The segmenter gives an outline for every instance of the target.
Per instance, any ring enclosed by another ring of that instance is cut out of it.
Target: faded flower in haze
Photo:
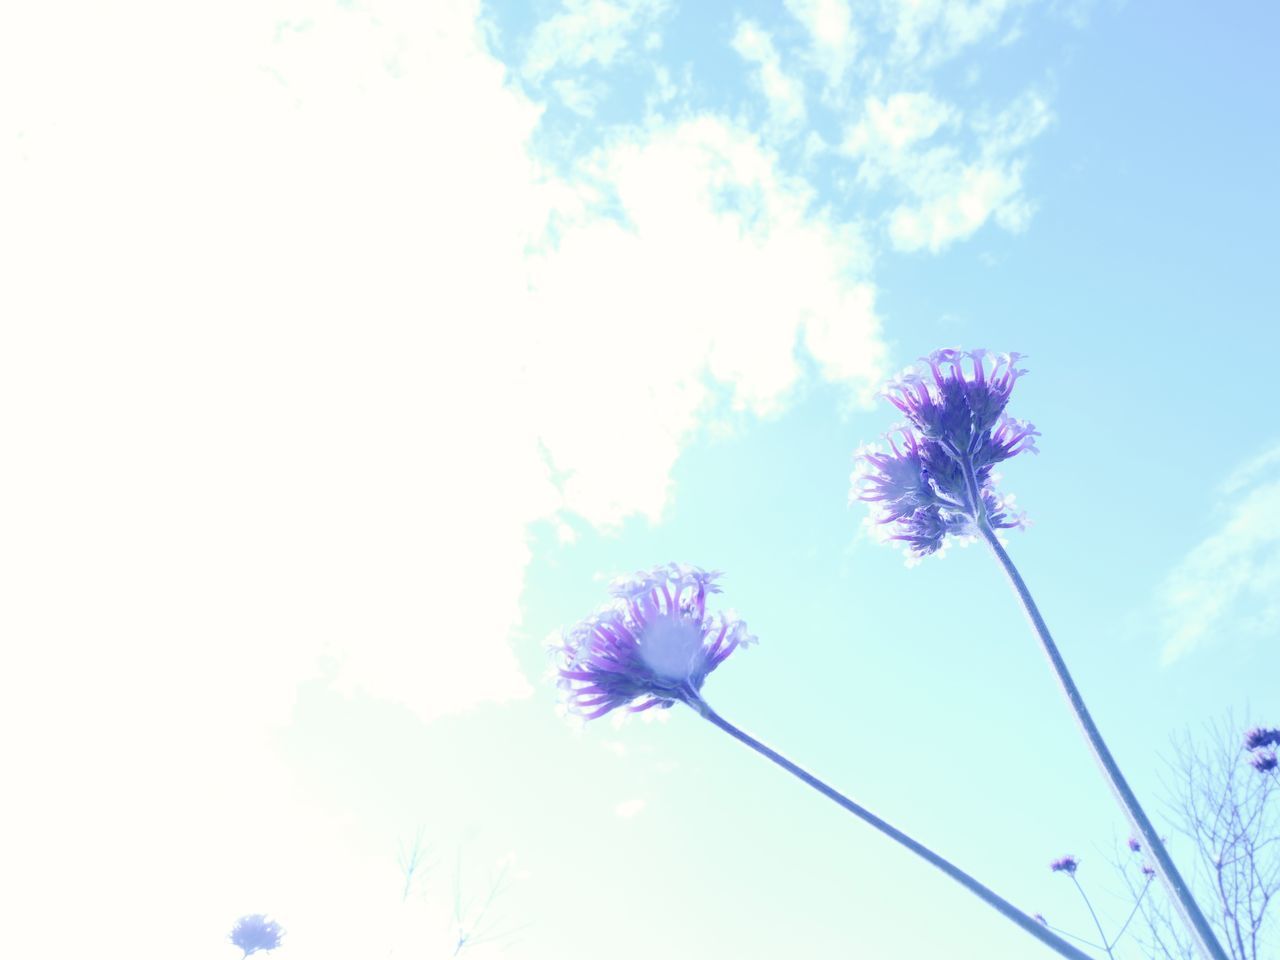
[[[1016,367],[1020,353],[994,354],[984,350],[943,349],[924,357],[925,370],[909,369],[889,384],[884,395],[908,420],[886,435],[887,450],[872,445],[859,450],[850,497],[873,505],[874,520],[893,529],[889,539],[903,541],[914,556],[921,557],[939,551],[947,536],[975,535],[979,521],[995,529],[1024,526],[1026,519],[1011,512],[1011,498],[997,493],[993,471],[995,465],[1024,452],[1037,452],[1034,438],[1039,435],[1033,424],[1010,417],[1004,412],[1017,379],[1026,372]]]
[[[556,650],[558,682],[568,710],[584,719],[594,719],[622,706],[634,712],[696,700],[706,677],[735,650],[755,641],[744,622],[731,613],[706,613],[706,597],[721,590],[714,582],[721,574],[686,565],[671,563],[614,582],[609,589],[615,599],[561,634]]]
[[[270,951],[279,946],[284,932],[277,922],[269,920],[264,914],[241,916],[230,934],[230,941],[243,951],[246,958],[259,950]]]
[[[1068,855],[1051,861],[1050,868],[1053,872],[1065,872],[1069,874],[1075,874],[1079,862],[1076,857]]]

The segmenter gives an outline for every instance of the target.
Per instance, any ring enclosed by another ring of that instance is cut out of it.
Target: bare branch
[[[461,851],[459,850],[454,879],[454,927],[457,933],[452,956],[458,956],[468,947],[509,938],[523,928],[502,928],[495,924],[492,912],[493,905],[509,887],[510,860],[503,860],[491,875],[483,895],[475,901],[464,899],[462,891],[462,872]]]
[[[407,900],[417,877],[429,864],[429,859],[430,848],[424,844],[423,829],[419,828],[412,843],[408,845],[402,843],[397,855],[397,863],[404,877],[404,882],[402,892],[402,902]]]
[[[1280,890],[1280,792],[1275,771],[1259,771],[1252,766],[1241,739],[1245,726],[1230,715],[1207,726],[1199,738],[1188,732],[1173,740],[1171,756],[1165,760],[1165,807],[1173,827],[1191,841],[1196,851],[1195,879],[1204,900],[1218,905],[1215,923],[1233,960],[1255,960],[1275,956],[1278,920],[1268,911]],[[1171,960],[1194,956],[1169,919],[1166,905],[1147,896],[1145,905],[1126,865],[1117,862],[1145,928],[1138,937],[1152,955]]]

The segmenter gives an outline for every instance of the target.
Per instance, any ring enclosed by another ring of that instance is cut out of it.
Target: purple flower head
[[[908,371],[894,380],[886,390],[887,399],[902,412],[923,437],[936,441],[957,454],[975,453],[983,437],[996,426],[1007,404],[1017,378],[1026,372],[1015,368],[1020,353],[990,355],[984,350],[963,351],[943,348],[922,359],[928,365],[928,372]],[[965,359],[969,361],[969,373],[965,369]]]
[[[245,958],[259,950],[270,951],[279,946],[284,932],[277,922],[268,920],[264,914],[242,916],[237,922],[230,935],[231,942],[243,951]]]
[[[1280,746],[1280,729],[1270,729],[1259,727],[1255,727],[1245,732],[1244,744],[1246,750],[1255,750],[1259,748]]]
[[[1139,852],[1142,848],[1141,842],[1135,837],[1130,837],[1128,840],[1128,848],[1133,852]]]
[[[1039,913],[1035,913],[1032,918],[1043,925],[1048,926],[1047,920],[1043,915]]]
[[[1142,874],[1147,877],[1154,877],[1156,872],[1154,868],[1148,864],[1144,864],[1141,868]]]
[[[1276,769],[1279,762],[1275,749],[1258,749],[1253,752],[1249,763],[1259,772],[1267,772]]]
[[[914,556],[925,556],[941,550],[947,535],[970,535],[972,522],[965,516],[941,509],[935,506],[918,510],[908,517],[901,519],[897,525],[898,532],[889,539],[903,541]]]
[[[927,371],[906,371],[886,388],[885,396],[909,421],[888,435],[888,452],[872,447],[859,450],[850,498],[878,505],[876,522],[896,525],[889,539],[903,541],[914,556],[921,557],[939,551],[948,535],[973,535],[980,516],[994,529],[1024,526],[1024,518],[1009,511],[1010,498],[1002,498],[996,491],[992,469],[996,464],[1024,452],[1037,452],[1034,439],[1039,433],[1032,424],[1009,417],[1003,412],[1017,378],[1025,372],[1015,367],[1020,354],[994,355],[982,350],[964,351],[949,349],[936,351],[924,360]]]
[[[879,502],[883,504],[880,522],[885,523],[911,517],[919,508],[926,508],[937,503],[938,498],[925,465],[923,446],[908,428],[899,428],[902,445],[900,449],[892,433],[885,436],[892,452],[881,452],[871,446],[859,452],[859,461],[867,468],[855,475],[852,497],[865,502]]]
[[[736,649],[754,642],[744,622],[731,613],[707,615],[705,604],[707,595],[721,590],[714,582],[721,574],[673,563],[615,581],[609,588],[615,599],[563,633],[557,651],[559,684],[569,710],[585,719],[594,719],[625,705],[631,713],[695,699],[708,675]]]
[[[1068,855],[1051,861],[1050,867],[1053,872],[1065,872],[1069,874],[1075,874],[1079,862],[1076,857]]]

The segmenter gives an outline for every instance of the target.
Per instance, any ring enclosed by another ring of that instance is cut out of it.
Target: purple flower
[[[917,558],[938,551],[948,535],[972,535],[980,515],[995,529],[1023,526],[1024,518],[1008,514],[1009,500],[996,494],[992,467],[1023,452],[1037,452],[1034,439],[1039,434],[1032,424],[1006,416],[1004,412],[1016,380],[1026,371],[1015,368],[1020,355],[944,349],[925,357],[926,371],[909,370],[889,384],[884,395],[909,421],[887,436],[889,451],[866,447],[859,452],[850,498],[878,504],[877,522],[896,525],[890,539],[903,541]]]
[[[1141,868],[1142,874],[1147,877],[1154,877],[1156,872],[1154,868],[1148,864],[1143,864]]]
[[[1043,915],[1039,913],[1035,913],[1032,918],[1043,925],[1048,926],[1047,920]]]
[[[869,448],[860,454],[860,460],[871,468],[860,475],[861,486],[855,483],[854,498],[869,502],[883,503],[881,522],[889,522],[911,517],[919,508],[931,506],[940,502],[925,465],[925,451],[928,442],[922,444],[908,428],[900,428],[902,448],[898,447],[892,433],[885,436],[892,452],[884,453]]]
[[[892,383],[887,392],[888,398],[924,436],[963,451],[997,423],[1008,401],[1017,378],[1025,372],[1014,367],[1021,354],[994,355],[991,371],[986,370],[987,350],[962,351],[955,349],[941,349],[922,359],[928,366],[932,379],[916,370],[907,371]],[[964,362],[970,360],[971,373],[965,374]]]
[[[1266,747],[1280,746],[1280,729],[1270,729],[1259,727],[1255,727],[1246,731],[1244,741],[1245,749],[1250,750]]]
[[[1142,849],[1140,841],[1135,837],[1130,837],[1128,840],[1128,847],[1133,852],[1138,852]]]
[[[1276,769],[1279,763],[1275,749],[1257,749],[1252,754],[1250,761],[1251,765],[1259,772],[1267,772]]]
[[[614,582],[609,589],[615,599],[562,634],[557,652],[559,684],[569,710],[585,719],[595,719],[623,705],[633,712],[695,700],[708,675],[737,648],[755,642],[744,622],[731,613],[707,615],[705,608],[706,595],[720,591],[714,582],[721,574],[673,563]]]
[[[230,940],[235,946],[243,950],[245,958],[259,950],[270,951],[279,946],[284,932],[277,922],[268,920],[264,914],[241,916],[230,934]]]
[[[1050,867],[1053,872],[1065,872],[1069,874],[1075,874],[1079,862],[1076,857],[1068,855],[1051,861]]]

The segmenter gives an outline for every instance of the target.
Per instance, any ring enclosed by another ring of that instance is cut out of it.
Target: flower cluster
[[[1259,727],[1255,727],[1245,732],[1244,745],[1246,750],[1253,751],[1249,762],[1258,772],[1266,772],[1276,769],[1280,762],[1277,757],[1276,747],[1280,747],[1280,729],[1274,729]]]
[[[879,505],[876,518],[881,524],[895,524],[898,532],[890,538],[903,541],[917,558],[939,551],[947,535],[972,535],[981,521],[996,529],[1023,526],[1023,517],[1009,515],[1009,500],[996,493],[993,472],[995,465],[1024,452],[1037,452],[1034,438],[1040,434],[1032,424],[1009,417],[1004,412],[1017,378],[1026,372],[1015,367],[1020,355],[943,349],[923,358],[928,370],[908,370],[887,386],[885,396],[908,420],[886,436],[888,451],[869,446],[859,451],[850,498]]]
[[[1136,853],[1140,853],[1143,848],[1141,841],[1135,836],[1128,837],[1127,845],[1130,851]],[[1141,872],[1144,877],[1151,878],[1155,876],[1155,869],[1148,863],[1143,863],[1140,868]]]
[[[1253,752],[1250,761],[1251,765],[1259,772],[1268,772],[1276,769],[1280,762],[1275,749],[1258,749]]]
[[[1056,872],[1065,872],[1072,875],[1076,872],[1079,862],[1076,857],[1068,855],[1051,861],[1050,866],[1051,871]]]
[[[707,595],[721,590],[714,582],[721,574],[686,565],[672,563],[612,583],[610,591],[615,599],[562,634],[556,651],[560,687],[569,710],[585,719],[595,719],[623,705],[633,712],[695,700],[708,675],[736,649],[754,642],[744,622],[731,613],[708,615],[705,608]]]
[[[1244,742],[1245,750],[1255,750],[1261,748],[1280,746],[1280,729],[1271,729],[1260,727],[1255,727],[1245,732]]]
[[[264,914],[241,916],[230,934],[230,941],[243,951],[245,958],[260,950],[269,951],[279,947],[284,932],[278,923],[267,919]]]

